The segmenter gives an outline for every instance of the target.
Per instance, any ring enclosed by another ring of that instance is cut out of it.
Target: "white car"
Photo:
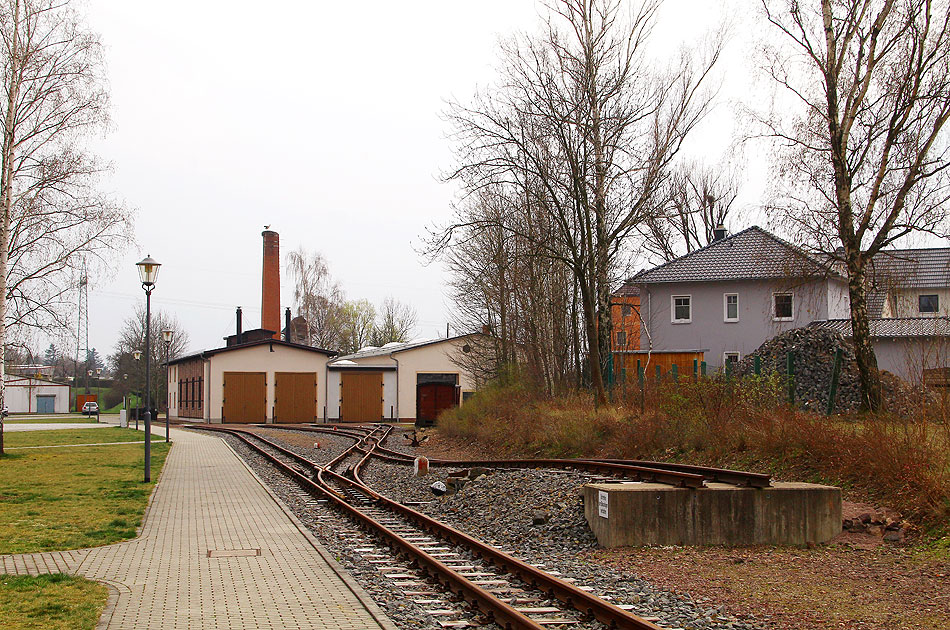
[[[99,408],[98,403],[93,401],[89,401],[84,404],[82,408],[82,414],[88,416],[95,415],[99,415]]]

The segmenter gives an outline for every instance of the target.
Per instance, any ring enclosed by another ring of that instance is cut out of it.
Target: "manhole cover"
[[[261,556],[261,549],[224,549],[222,550],[208,550],[207,555],[210,558],[235,557],[242,557]]]

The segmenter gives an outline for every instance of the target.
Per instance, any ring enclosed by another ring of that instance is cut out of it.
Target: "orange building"
[[[640,349],[640,323],[639,312],[640,300],[638,287],[625,283],[620,289],[611,296],[611,319],[612,323],[611,350],[615,352],[634,351]]]

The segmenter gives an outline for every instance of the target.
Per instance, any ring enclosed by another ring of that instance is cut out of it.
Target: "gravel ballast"
[[[633,605],[632,613],[649,618],[662,627],[701,630],[746,630],[770,628],[764,621],[729,616],[713,603],[693,600],[689,596],[659,588],[636,576],[585,562],[580,557],[598,547],[585,520],[581,487],[591,479],[584,473],[530,469],[490,471],[464,484],[457,493],[436,497],[429,487],[436,481],[443,481],[459,468],[432,467],[428,476],[415,477],[411,467],[375,461],[362,477],[366,483],[380,493],[401,502],[428,502],[415,508],[526,561],[575,580],[575,585],[592,587],[594,594],[611,596],[613,603]],[[232,446],[354,577],[398,626],[405,628],[440,628],[437,620],[407,598],[404,593],[353,549],[366,545],[365,539],[341,540],[337,513],[299,493],[297,488],[236,438],[226,437]],[[315,461],[328,461],[353,442],[342,436],[283,430],[267,432],[267,438]],[[396,434],[385,446],[404,452],[412,451]],[[313,441],[321,441],[319,452],[312,448]]]

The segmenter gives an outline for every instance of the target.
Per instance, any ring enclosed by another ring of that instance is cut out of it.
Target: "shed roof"
[[[382,347],[369,347],[358,352],[338,357],[335,361],[358,359],[373,357],[382,357],[417,349],[422,347],[454,341],[469,337],[476,333],[466,333],[468,334],[458,335],[453,337],[432,339],[419,339],[403,343],[389,343]]]
[[[246,349],[271,344],[288,348],[312,352],[329,356],[335,356],[337,353],[333,351],[300,344],[292,343],[276,339],[264,339],[236,345],[201,351],[173,359],[167,362],[170,365],[201,358],[206,358],[218,354],[229,352],[241,351]]]
[[[915,317],[913,318],[891,318],[871,319],[869,323],[871,336],[877,338],[941,337],[950,337],[950,317]],[[852,336],[851,319],[831,319],[816,321],[809,325],[835,330],[847,338]]]
[[[631,284],[643,284],[681,282],[698,282],[763,279],[833,275],[841,277],[825,263],[796,246],[756,226],[752,226],[742,231],[711,243],[688,254],[648,270],[641,271],[626,281]]]

